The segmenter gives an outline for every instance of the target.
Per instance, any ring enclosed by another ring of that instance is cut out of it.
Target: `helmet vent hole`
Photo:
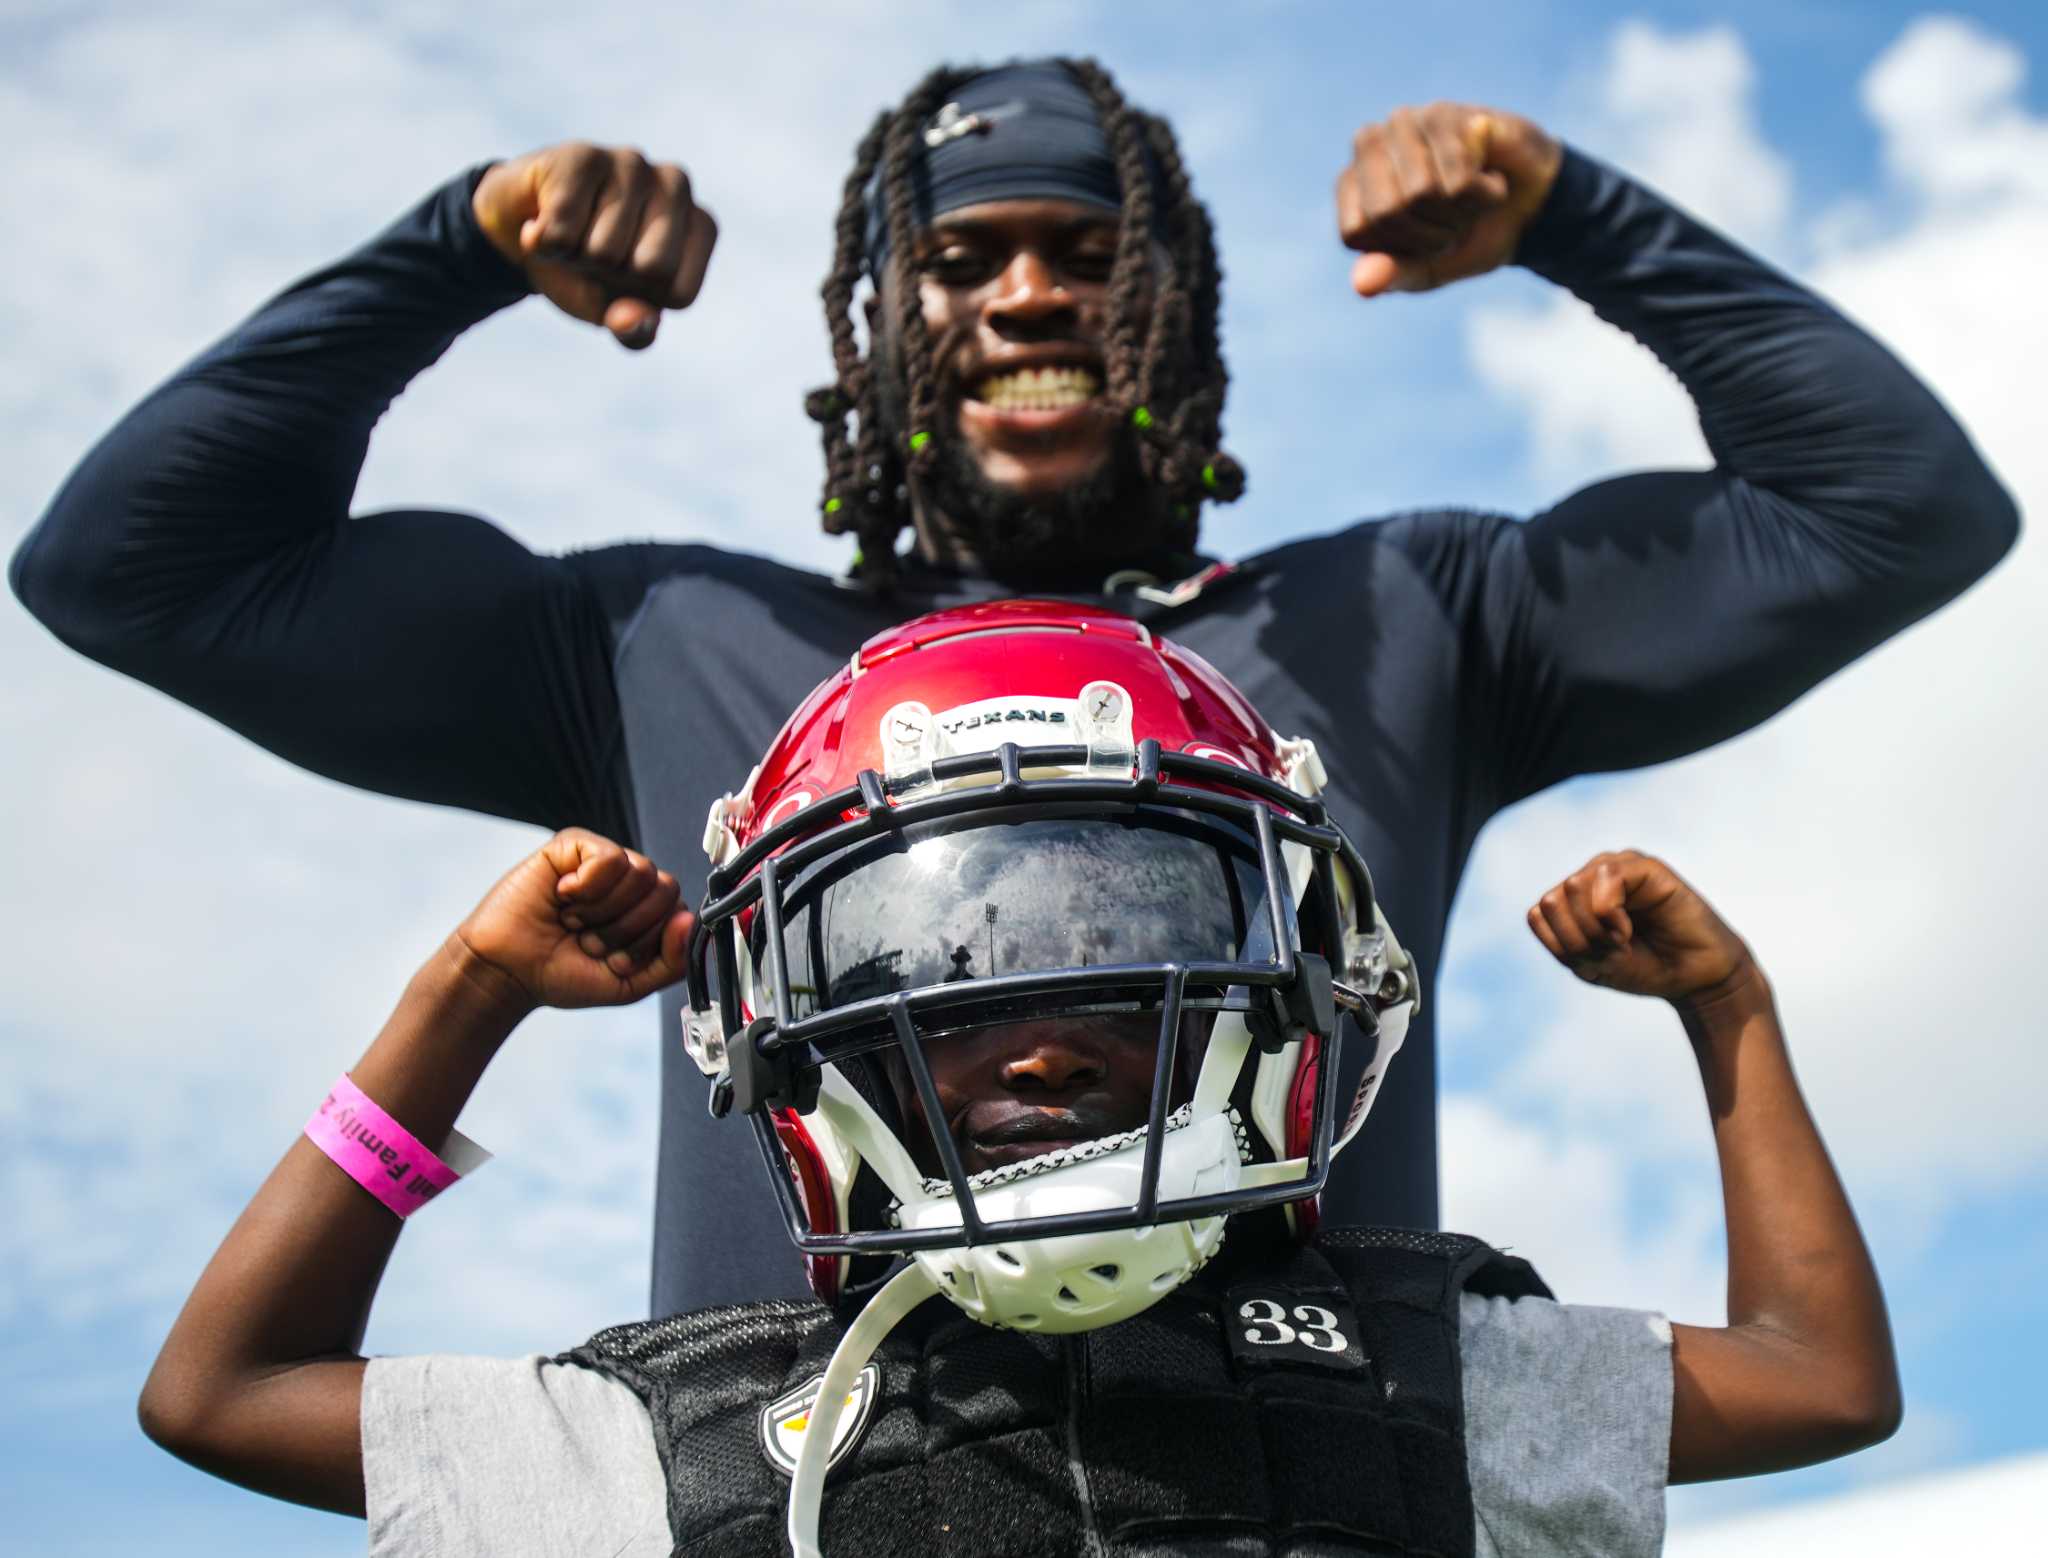
[[[1149,1285],[1154,1292],[1164,1292],[1170,1290],[1186,1278],[1190,1271],[1189,1267],[1184,1266],[1177,1269],[1164,1271],[1154,1277]]]
[[[1023,1270],[1023,1262],[1017,1258],[1014,1252],[1005,1247],[997,1247],[993,1252],[996,1259],[1013,1270]]]
[[[1090,1268],[1091,1273],[1105,1282],[1114,1283],[1119,1280],[1121,1273],[1120,1267],[1114,1264],[1102,1264]]]
[[[1069,1288],[1063,1285],[1058,1289],[1055,1301],[1065,1307],[1077,1307],[1080,1303],[1078,1296]]]
[[[1036,1327],[1040,1322],[1040,1317],[1035,1314],[1021,1314],[1013,1317],[1012,1323],[1019,1328],[1029,1328]]]

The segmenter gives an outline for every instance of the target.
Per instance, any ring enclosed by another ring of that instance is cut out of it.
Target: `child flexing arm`
[[[1836,1456],[1883,1438],[1898,1422],[1899,1389],[1881,1294],[1848,1205],[1795,1085],[1765,979],[1743,943],[1668,866],[1638,854],[1602,855],[1549,892],[1530,913],[1531,926],[1557,958],[1589,982],[1669,1000],[1679,1012],[1698,1056],[1721,1157],[1729,1235],[1729,1326],[1674,1328],[1669,1480],[1689,1481],[1775,1470]],[[141,1398],[142,1420],[153,1439],[207,1470],[272,1495],[358,1515],[364,1510],[361,1334],[400,1220],[310,1141],[296,1142],[217,1252],[173,1330]],[[518,1020],[537,1005],[583,1006],[631,1002],[680,976],[689,921],[670,878],[640,857],[585,832],[561,833],[507,876],[416,976],[386,1028],[352,1073],[354,1083],[421,1142],[443,1142],[482,1070]],[[598,1470],[588,1456],[543,1463],[427,1430],[436,1452],[460,1463],[459,1484],[484,1511],[523,1493],[561,1501]],[[1520,1517],[1557,1540],[1527,1551],[1585,1551],[1582,1463],[1563,1459],[1545,1505],[1563,1526]],[[648,1513],[660,1525],[662,1492],[657,1469]],[[593,1434],[586,1442],[623,1454],[625,1441]],[[1526,1434],[1526,1419],[1487,1431]],[[1474,1500],[1492,1496],[1475,1475]]]
[[[1626,850],[1598,856],[1546,893],[1528,912],[1529,925],[1553,956],[1587,983],[1670,1001],[1680,1017],[1699,1066],[1719,1157],[1727,1234],[1729,1324],[1724,1328],[1673,1325],[1674,1386],[1669,1479],[1674,1484],[1781,1470],[1849,1453],[1889,1437],[1901,1418],[1901,1392],[1882,1292],[1849,1203],[1794,1078],[1768,981],[1746,945],[1693,888],[1660,860]]]
[[[138,1413],[149,1437],[190,1463],[254,1490],[317,1507],[361,1516],[364,1496],[359,1412],[365,1361],[358,1353],[374,1295],[403,1223],[304,1136],[293,1144],[215,1253],[169,1335],[142,1393]],[[538,1006],[589,1007],[632,1003],[681,977],[692,916],[680,907],[677,881],[640,855],[583,830],[561,832],[504,877],[416,974],[377,1039],[349,1074],[355,1086],[429,1149],[444,1143],[483,1071],[518,1022]]]

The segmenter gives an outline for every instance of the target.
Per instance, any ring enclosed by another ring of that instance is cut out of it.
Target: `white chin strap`
[[[1387,1072],[1402,1046],[1417,1004],[1414,1000],[1405,1000],[1378,1013],[1379,1038],[1376,1052],[1359,1082],[1346,1117],[1334,1129],[1331,1152],[1332,1158],[1356,1136],[1364,1124]]]
[[[795,1558],[822,1558],[819,1535],[822,1495],[838,1422],[859,1375],[893,1327],[937,1291],[928,1271],[915,1261],[885,1285],[851,1323],[828,1364],[811,1409],[790,1491],[786,1530]]]

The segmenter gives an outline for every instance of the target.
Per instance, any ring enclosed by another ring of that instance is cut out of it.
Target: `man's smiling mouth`
[[[1075,366],[1051,366],[1039,368],[1027,368],[989,375],[974,384],[971,398],[997,411],[1044,412],[1069,410],[1085,405],[1099,393],[1103,384],[1098,374],[1087,368]]]

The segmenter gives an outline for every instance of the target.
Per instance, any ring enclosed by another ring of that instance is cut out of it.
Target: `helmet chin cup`
[[[970,1317],[993,1326],[1053,1334],[1091,1330],[1138,1314],[1184,1282],[1213,1256],[1224,1241],[1225,1217],[1216,1216],[1139,1227],[921,1251],[913,1258],[930,1273],[935,1288]],[[1137,1139],[1098,1157],[1032,1172],[975,1191],[975,1211],[990,1225],[1018,1219],[1115,1211],[1137,1203],[1143,1181],[1145,1146],[1142,1128]],[[1162,1202],[1236,1191],[1243,1175],[1238,1129],[1229,1115],[1212,1115],[1169,1130],[1160,1155],[1158,1195]],[[948,1191],[901,1207],[901,1226],[919,1230],[961,1227],[959,1204]]]

